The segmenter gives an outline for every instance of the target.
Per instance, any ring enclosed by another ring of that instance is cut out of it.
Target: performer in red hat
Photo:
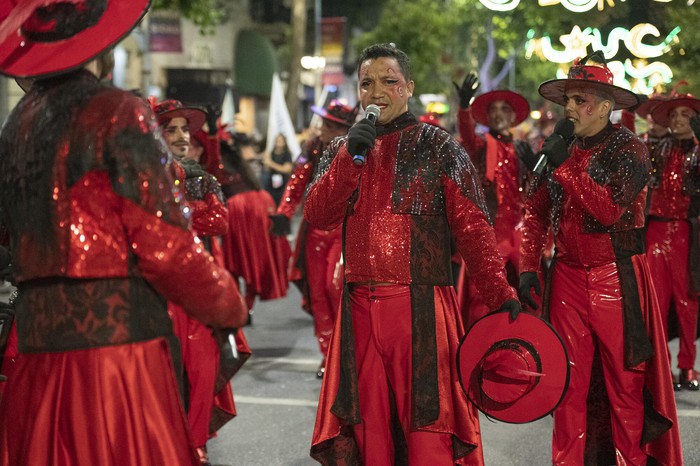
[[[670,132],[668,128],[657,123],[654,119],[652,115],[653,110],[661,103],[668,99],[664,94],[653,93],[648,99],[640,104],[633,112],[647,122],[647,130],[641,136],[647,147],[651,156],[655,152],[656,148],[670,136]],[[631,131],[635,130],[627,126]]]
[[[526,99],[518,93],[508,90],[496,90],[484,93],[471,101],[478,88],[478,80],[475,73],[470,73],[459,87],[455,83],[460,99],[458,118],[460,140],[477,169],[483,186],[490,217],[493,221],[499,251],[508,271],[509,281],[513,286],[517,286],[518,246],[520,237],[519,228],[522,219],[528,174],[536,163],[535,155],[526,141],[515,141],[510,130],[521,123],[528,117],[530,108]],[[466,328],[490,311],[466,273],[466,267],[462,267],[458,283],[458,295],[461,309]],[[476,122],[489,128],[483,137],[476,133]]]
[[[202,109],[184,106],[181,102],[171,99],[152,105],[158,119],[166,145],[174,157],[172,165],[177,182],[184,187],[185,200],[191,212],[192,228],[219,266],[224,267],[223,253],[218,238],[228,232],[228,212],[221,186],[216,178],[201,165],[204,152],[192,148],[193,135],[198,133],[208,116]],[[189,317],[183,308],[170,302],[168,309],[173,321],[174,331],[180,342],[186,387],[186,403],[188,420],[192,437],[192,445],[196,450],[202,464],[210,466],[206,446],[207,439],[236,414],[232,391],[229,381],[230,376],[223,375],[226,382],[215,388],[219,372],[236,372],[221,366],[222,356],[218,343],[230,344],[221,334],[218,340],[211,329],[197,320]],[[239,359],[249,357],[250,349],[241,331],[237,330],[234,337],[239,350]],[[243,361],[233,361],[232,365],[240,367]],[[216,424],[212,430],[212,419],[216,419]]]
[[[302,293],[302,308],[311,314],[314,320],[314,330],[322,357],[317,373],[318,379],[323,377],[329,344],[340,302],[342,292],[341,227],[328,231],[312,227],[305,220],[299,227],[293,259],[289,276],[291,281],[297,285]],[[273,222],[273,233],[282,236],[288,232],[290,220],[303,201],[307,188],[317,169],[320,158],[324,150],[334,138],[345,135],[356,119],[359,107],[351,107],[334,100],[324,108],[312,106],[312,111],[322,117],[320,134],[306,143],[297,159],[290,179],[287,184],[276,214],[272,216]]]
[[[680,343],[677,361],[678,379],[674,378],[674,389],[700,390],[699,374],[694,369],[696,358],[696,347],[700,285],[700,243],[698,224],[700,213],[700,160],[698,145],[700,134],[700,100],[689,94],[680,94],[673,92],[669,99],[658,104],[652,112],[653,119],[660,126],[670,129],[671,136],[657,147],[652,156],[652,162],[646,243],[649,263],[666,333],[678,333]],[[668,314],[672,302],[678,319],[678,329],[668,330]]]
[[[100,82],[110,71],[101,55],[129,32],[148,9],[149,1],[81,1],[29,0],[2,9],[0,20],[0,72],[11,76],[33,78],[35,82],[7,119],[0,138],[2,223],[9,229],[19,297],[15,302],[20,353],[0,405],[0,465],[198,465],[177,388],[173,360],[178,347],[167,312],[166,299],[178,304],[205,324],[220,328],[237,327],[245,323],[245,305],[231,276],[213,262],[188,227],[188,220],[173,193],[151,110],[139,97]]]
[[[392,44],[377,44],[364,49],[358,61],[359,95],[364,108],[374,104],[381,110],[375,125],[368,117],[352,125],[346,137],[337,138],[326,148],[305,204],[304,217],[315,228],[330,230],[343,226],[345,281],[342,302],[329,348],[310,454],[324,465],[483,465],[483,457],[477,410],[460,388],[454,359],[463,328],[457,309],[451,273],[449,242],[452,235],[485,301],[494,309],[509,310],[513,319],[521,309],[513,289],[508,285],[487,214],[479,179],[467,153],[451,135],[432,124],[420,123],[407,109],[414,88],[408,56]],[[364,155],[364,163],[356,164],[355,156]]]
[[[520,297],[533,305],[531,290],[540,295],[540,283],[536,274],[549,229],[554,233],[556,249],[545,287],[543,312],[563,339],[570,359],[570,384],[563,401],[555,411],[552,456],[554,465],[607,464],[646,465],[651,458],[663,465],[683,464],[674,398],[669,375],[667,347],[644,250],[644,213],[650,164],[646,146],[630,131],[609,121],[612,110],[630,107],[639,102],[635,94],[613,84],[613,76],[604,63],[603,54],[595,53],[576,62],[570,69],[567,78],[548,81],[540,85],[539,92],[546,99],[564,106],[567,118],[573,123],[575,139],[569,141],[556,134],[545,140],[542,150],[548,161],[545,180],[527,200],[521,249]]]

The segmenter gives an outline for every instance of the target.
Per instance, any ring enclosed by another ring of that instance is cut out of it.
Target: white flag
[[[277,73],[273,73],[268,123],[266,151],[271,153],[274,147],[274,142],[278,134],[284,135],[293,160],[297,158],[301,151],[299,143],[296,137],[296,133],[290,117],[284,96],[281,82]]]
[[[221,113],[220,122],[222,126],[230,125],[231,128],[235,128],[235,116],[236,112],[232,89],[232,82],[229,78],[226,81],[226,89],[222,105]]]

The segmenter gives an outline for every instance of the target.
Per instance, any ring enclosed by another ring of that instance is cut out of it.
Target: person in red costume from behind
[[[510,90],[496,90],[484,93],[473,99],[479,84],[476,73],[469,73],[460,87],[455,83],[460,102],[458,125],[461,144],[470,156],[480,176],[490,218],[493,222],[499,251],[506,265],[509,281],[513,286],[517,286],[518,276],[517,270],[521,223],[529,173],[536,163],[536,157],[526,141],[514,140],[511,129],[524,121],[529,115],[529,104],[523,96]],[[462,266],[457,289],[463,319],[467,328],[477,320],[491,311],[477,291],[467,272],[467,267]],[[476,133],[476,123],[487,126],[489,131],[483,136]]]
[[[174,158],[172,165],[176,182],[184,189],[186,204],[191,211],[192,228],[219,266],[224,267],[221,249],[217,237],[226,234],[228,227],[228,215],[220,183],[199,163],[204,151],[192,147],[192,135],[199,131],[208,115],[199,108],[185,107],[178,100],[167,100],[153,105],[166,144]],[[210,465],[206,445],[208,437],[236,414],[230,384],[227,383],[215,390],[221,355],[216,337],[211,329],[197,320],[189,317],[184,309],[171,302],[169,308],[175,331],[181,345],[187,397],[186,407],[193,445],[203,465]],[[215,408],[217,415],[217,427],[210,432],[212,418]],[[217,396],[224,401],[225,407],[220,402],[215,406],[215,400]],[[238,338],[244,343],[243,335],[237,330]],[[216,128],[215,118],[211,123]],[[245,353],[250,354],[249,348]]]
[[[650,164],[647,148],[633,132],[610,121],[611,111],[635,105],[639,100],[634,93],[617,86],[599,51],[578,61],[569,69],[568,78],[546,81],[538,91],[546,99],[564,106],[566,116],[573,124],[575,138],[569,142],[556,133],[545,140],[542,150],[549,162],[541,183],[527,200],[521,248],[520,298],[534,306],[532,290],[541,295],[537,273],[549,230],[554,233],[556,252],[547,276],[543,301],[543,315],[549,319],[564,341],[570,361],[570,378],[568,390],[554,414],[552,461],[554,465],[610,464],[625,465],[645,465],[650,461],[669,466],[683,464],[674,396],[669,375],[667,347],[644,249],[644,213]]]
[[[407,110],[414,88],[408,56],[392,44],[377,44],[364,49],[358,61],[359,94],[362,106],[377,105],[381,112],[375,125],[366,117],[350,128],[347,137],[337,138],[327,147],[304,206],[305,219],[315,228],[333,230],[342,224],[345,265],[343,299],[330,345],[311,447],[311,456],[325,465],[482,465],[483,456],[477,411],[460,387],[454,361],[459,340],[464,334],[453,286],[449,242],[452,235],[485,301],[492,309],[508,310],[514,318],[521,309],[514,289],[508,285],[487,214],[478,176],[466,152],[450,134],[435,126],[420,122]],[[353,160],[364,154],[364,162],[358,165]]]
[[[303,296],[302,306],[313,315],[314,323],[314,331],[323,358],[317,372],[317,377],[322,378],[325,371],[326,356],[342,293],[341,232],[340,227],[328,231],[310,226],[306,221],[302,221],[297,237],[296,245],[290,272],[290,280],[299,286]],[[323,117],[319,135],[306,143],[295,163],[290,179],[287,184],[276,214],[271,217],[273,221],[273,234],[280,236],[288,232],[291,218],[302,203],[309,184],[317,168],[324,149],[335,138],[347,134],[348,129],[354,124],[358,111],[357,107],[353,108],[336,101],[331,101],[326,108],[312,107],[313,112]]]
[[[679,335],[679,348],[677,360],[678,378],[674,378],[674,389],[700,390],[700,382],[695,368],[700,282],[700,252],[698,223],[700,214],[700,158],[698,146],[700,131],[700,100],[689,94],[671,94],[670,98],[654,108],[651,115],[659,125],[670,129],[671,137],[660,143],[652,155],[652,175],[649,183],[650,193],[646,239],[647,255],[667,336],[671,333]],[[677,316],[678,329],[668,330],[668,314],[672,302]]]
[[[12,76],[35,77],[35,82],[10,115],[0,135],[0,177],[2,224],[8,228],[18,297],[15,303],[19,354],[0,406],[0,465],[198,465],[179,395],[172,358],[177,347],[165,300],[179,304],[192,316],[215,328],[234,328],[245,323],[246,307],[230,274],[216,265],[189,228],[188,214],[173,195],[173,185],[166,168],[167,155],[156,136],[157,124],[149,106],[136,95],[99,82],[110,72],[104,52],[131,29],[147,11],[148,1],[54,2],[50,0],[6,8],[0,22],[0,72]]]

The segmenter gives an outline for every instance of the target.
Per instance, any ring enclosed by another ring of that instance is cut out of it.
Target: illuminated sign
[[[611,7],[615,6],[614,0],[537,0],[540,7],[552,6],[560,4],[570,11],[577,13],[587,12],[596,7],[599,11],[603,10],[605,6]],[[519,4],[521,0],[479,0],[487,8],[494,11],[509,11],[515,9]],[[667,3],[672,0],[653,0],[657,2]],[[694,0],[689,0],[688,5],[692,4]]]

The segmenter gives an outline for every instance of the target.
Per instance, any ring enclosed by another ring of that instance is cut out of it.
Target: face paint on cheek
[[[585,110],[587,115],[592,115],[593,111],[593,106],[590,104],[586,106]]]
[[[399,87],[397,90],[397,93],[401,98],[402,96],[403,98],[405,89],[403,87]]]

